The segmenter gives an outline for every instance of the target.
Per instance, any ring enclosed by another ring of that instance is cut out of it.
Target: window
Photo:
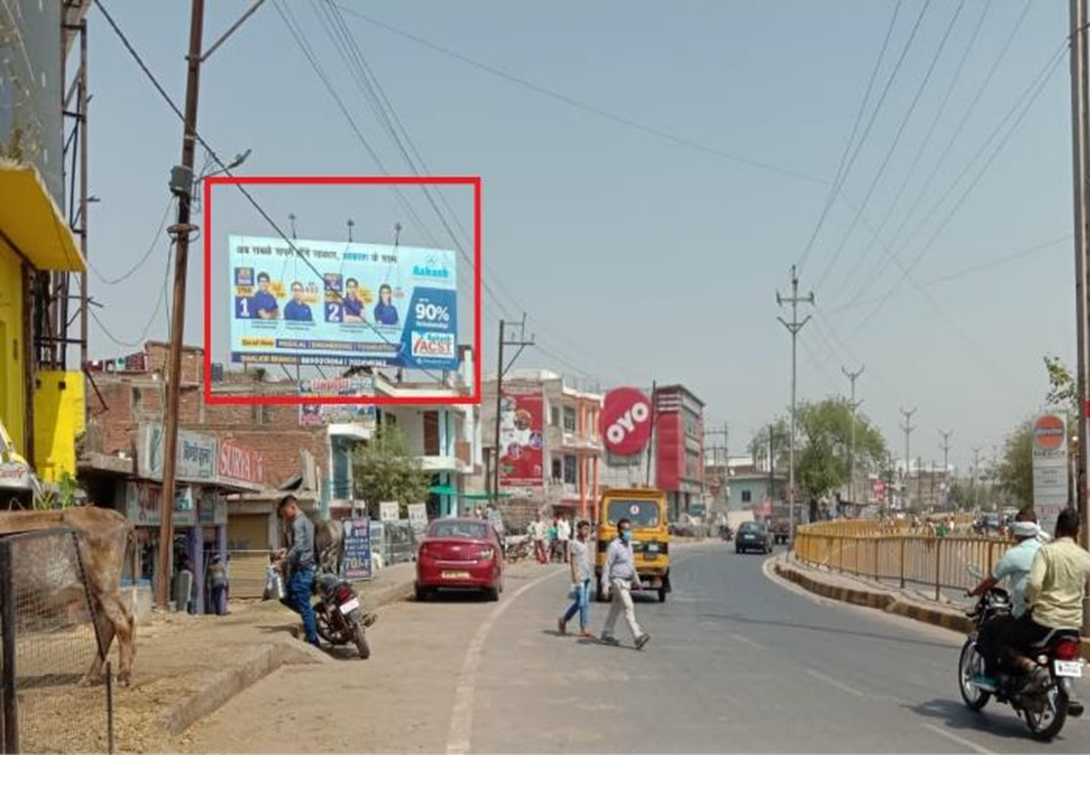
[[[742,490],[741,493],[741,500],[743,504],[747,504],[751,503],[752,499],[752,494],[750,490]]]
[[[554,482],[560,482],[563,477],[563,462],[561,458],[552,458],[552,478]]]
[[[577,461],[575,455],[566,455],[563,459],[563,479],[566,484],[577,484]]]
[[[577,423],[576,418],[576,410],[572,407],[563,407],[563,428],[565,432],[576,432]]]
[[[436,456],[440,455],[439,411],[425,411],[423,414],[423,426],[424,448],[423,452],[425,456]]]
[[[560,412],[558,407],[552,407],[550,410],[550,422],[551,426],[560,426]]]

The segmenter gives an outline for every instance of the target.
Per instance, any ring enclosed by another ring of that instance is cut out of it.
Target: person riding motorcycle
[[[977,647],[984,661],[983,674],[974,676],[973,683],[980,688],[991,691],[996,690],[1001,634],[1025,612],[1024,591],[1036,555],[1042,544],[1038,537],[1041,533],[1034,510],[1027,508],[1019,512],[1011,526],[1017,544],[1006,552],[997,563],[992,574],[968,594],[978,597],[997,586],[1003,579],[1009,579],[1012,608],[1012,614],[998,616],[989,620],[982,626],[977,641]]]
[[[1026,612],[1003,631],[999,642],[1006,648],[1012,665],[1026,672],[1037,669],[1037,675],[1047,675],[1047,671],[1037,666],[1023,654],[1033,645],[1057,630],[1081,631],[1083,621],[1083,599],[1087,581],[1090,577],[1090,553],[1076,543],[1079,532],[1079,514],[1074,508],[1061,511],[1056,523],[1054,541],[1040,549],[1036,555],[1025,588]],[[1030,686],[1041,681],[1031,680]]]

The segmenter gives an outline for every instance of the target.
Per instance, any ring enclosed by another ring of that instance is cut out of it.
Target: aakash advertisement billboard
[[[231,301],[230,346],[233,363],[358,365],[451,370],[457,369],[457,263],[454,251],[359,243],[295,240],[300,256],[281,238],[230,236],[229,272]]]

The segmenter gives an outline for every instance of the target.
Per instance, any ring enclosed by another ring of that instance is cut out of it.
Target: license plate
[[[1054,662],[1055,672],[1057,676],[1066,677],[1072,677],[1081,678],[1083,671],[1083,665],[1081,661],[1062,661],[1058,660]]]
[[[645,552],[653,554],[657,553],[660,549],[657,544],[650,544],[645,547]]]
[[[341,613],[346,615],[360,608],[360,602],[356,597],[339,606]]]
[[[469,572],[465,571],[444,571],[441,575],[442,578],[447,580],[454,579],[468,579],[470,576]]]
[[[648,561],[653,561],[657,560],[658,554],[656,553],[644,553],[643,558]]]

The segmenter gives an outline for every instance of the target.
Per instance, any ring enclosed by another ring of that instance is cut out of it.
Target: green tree
[[[1005,439],[1003,457],[998,466],[997,477],[999,490],[1004,499],[1020,506],[1033,503],[1032,422],[1024,421]]]
[[[1068,411],[1069,417],[1078,414],[1078,398],[1077,381],[1065,363],[1057,356],[1051,356],[1045,355],[1044,361],[1048,374],[1050,386],[1047,398],[1047,404],[1064,407]]]
[[[818,498],[847,483],[850,476],[852,412],[846,398],[828,398],[818,402],[803,402],[798,406],[796,428],[796,481],[801,495],[808,498]],[[855,417],[856,470],[878,469],[886,460],[886,444],[879,430],[863,415],[856,412]],[[778,469],[787,470],[789,455],[790,429],[789,418],[779,417],[774,422],[774,447]],[[769,427],[764,427],[755,434],[748,447],[749,453],[759,460],[767,456]]]
[[[383,425],[377,428],[371,441],[354,452],[353,469],[357,497],[365,500],[371,517],[378,517],[379,504],[383,502],[396,501],[403,507],[409,504],[423,502],[427,498],[430,479],[429,475],[421,471],[419,459],[412,451],[404,434],[397,425]]]

